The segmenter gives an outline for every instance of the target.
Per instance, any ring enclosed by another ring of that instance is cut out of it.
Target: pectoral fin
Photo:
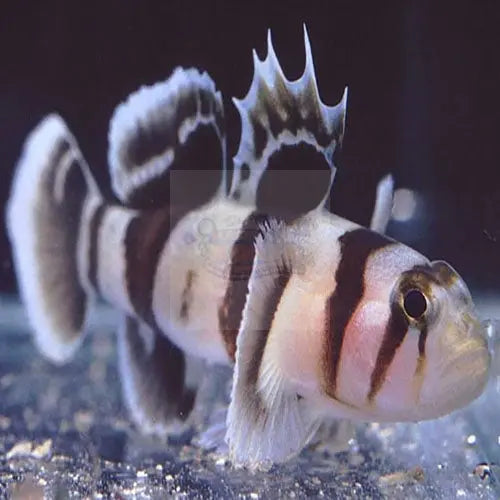
[[[283,374],[278,362],[270,353],[266,351],[276,330],[276,318],[280,307],[280,303],[293,273],[292,262],[284,261],[277,255],[272,256],[260,251],[265,241],[261,238],[258,243],[255,265],[249,283],[249,292],[237,341],[236,360],[230,406],[228,411],[226,440],[229,446],[231,459],[234,463],[254,468],[265,466],[271,463],[282,462],[299,452],[307,442],[316,428],[316,420],[301,397],[293,388]]]

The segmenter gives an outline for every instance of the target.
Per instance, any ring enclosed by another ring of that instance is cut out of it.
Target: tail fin
[[[79,279],[77,258],[79,227],[86,200],[90,197],[100,198],[99,191],[73,137],[60,117],[56,115],[50,115],[41,122],[28,138],[16,169],[7,211],[7,225],[10,238],[21,296],[27,308],[30,321],[35,332],[35,339],[40,349],[48,358],[57,363],[62,363],[70,358],[81,341],[81,332],[85,319],[88,299]]]

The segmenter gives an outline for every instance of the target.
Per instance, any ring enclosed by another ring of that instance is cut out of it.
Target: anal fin
[[[186,420],[194,406],[195,390],[186,386],[186,361],[183,352],[169,341],[164,335],[154,331],[134,318],[125,316],[119,332],[119,366],[121,374],[124,399],[134,421],[141,431],[150,434],[162,435],[182,429],[182,422]]]

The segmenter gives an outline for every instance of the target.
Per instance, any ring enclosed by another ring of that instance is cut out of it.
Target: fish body
[[[166,432],[173,422],[186,419],[192,409],[199,379],[190,375],[189,361],[192,357],[235,367],[225,436],[233,463],[249,465],[284,461],[301,450],[325,420],[336,418],[379,421],[403,421],[436,418],[464,405],[482,393],[490,363],[485,333],[478,321],[470,293],[460,276],[445,262],[433,261],[384,235],[391,209],[392,181],[389,177],[380,182],[371,230],[332,214],[325,208],[336,169],[332,158],[344,135],[347,92],[337,106],[327,106],[319,99],[309,42],[305,34],[306,68],[300,80],[290,82],[284,76],[269,38],[267,58],[262,62],[254,55],[255,73],[247,97],[234,101],[242,121],[241,143],[233,161],[233,178],[228,192],[222,96],[209,76],[194,69],[177,69],[167,81],[140,89],[118,107],[111,122],[108,155],[112,185],[119,203],[104,199],[71,133],[58,115],[50,115],[30,134],[15,174],[7,219],[20,288],[41,351],[57,364],[70,360],[80,343],[88,307],[97,296],[122,312],[123,320],[119,332],[119,357],[125,398],[133,419],[145,432]],[[306,174],[323,179],[321,186],[292,185],[296,160]],[[265,198],[268,172],[279,172],[281,185]]]

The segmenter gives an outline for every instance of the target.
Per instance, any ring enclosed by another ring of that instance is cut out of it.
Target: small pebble
[[[6,453],[6,458],[9,459],[25,455],[29,455],[31,453],[32,449],[32,443],[28,441],[21,441],[17,443]]]
[[[391,437],[394,433],[394,429],[390,427],[388,427],[380,430],[380,435],[382,438],[387,439]]]
[[[490,477],[491,475],[491,469],[490,464],[484,462],[479,464],[474,468],[473,473],[473,474],[478,476],[483,480]]]
[[[419,465],[409,470],[398,471],[384,475],[379,478],[379,483],[383,486],[393,486],[407,484],[415,481],[418,482],[422,482],[425,478],[425,474],[423,470]]]
[[[1,415],[0,416],[0,430],[6,430],[10,427],[11,421],[11,419],[5,416]]]
[[[51,439],[47,439],[41,444],[33,448],[31,455],[36,458],[40,459],[45,457],[49,455],[51,453],[52,447],[52,441]]]
[[[476,440],[477,440],[476,436],[474,434],[470,434],[472,435],[467,436],[466,441],[467,445],[472,446],[476,444]]]
[[[94,422],[94,416],[93,412],[84,410],[79,410],[74,415],[74,424],[76,429],[80,432],[84,433],[89,431]]]

